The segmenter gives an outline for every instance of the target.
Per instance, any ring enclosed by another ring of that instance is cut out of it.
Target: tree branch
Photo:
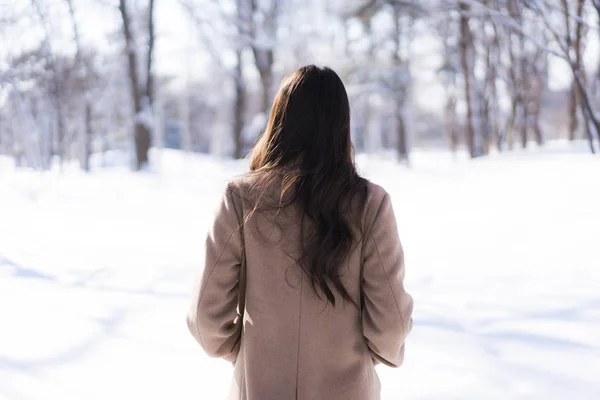
[[[130,21],[126,6],[126,0],[120,0],[119,4],[119,8],[123,24],[123,32],[125,37],[126,53],[128,58],[129,70],[129,75],[131,88],[135,111],[136,115],[141,109],[141,105],[139,93],[139,86],[137,70],[137,61],[135,45],[131,30]]]
[[[210,20],[201,18],[195,11],[195,8],[185,0],[179,0],[179,3],[186,13],[186,14],[196,26],[199,31],[199,37],[205,49],[209,54],[215,63],[233,79],[235,76],[235,72],[229,68],[226,67],[222,58],[222,49],[217,49],[213,41],[209,39],[209,35],[204,30],[206,25],[212,29],[216,30]]]

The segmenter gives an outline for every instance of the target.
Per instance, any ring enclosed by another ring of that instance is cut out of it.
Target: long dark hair
[[[302,254],[298,262],[310,279],[314,291],[319,296],[318,287],[330,303],[335,306],[334,290],[344,298],[354,304],[340,278],[339,270],[356,242],[352,230],[352,215],[351,202],[358,196],[361,209],[366,197],[366,181],[358,175],[354,162],[354,154],[350,134],[350,109],[347,93],[339,76],[329,68],[310,65],[301,68],[284,80],[275,99],[266,128],[252,151],[250,167],[251,174],[256,176],[253,186],[255,192],[265,192],[276,182],[281,182],[281,191],[279,195],[279,207],[297,203],[303,215],[301,228]],[[260,196],[255,205],[255,211],[261,207]],[[360,213],[354,212],[357,221]]]

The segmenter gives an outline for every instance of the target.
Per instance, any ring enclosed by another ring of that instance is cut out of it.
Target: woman
[[[332,69],[306,65],[284,81],[274,102],[266,130],[254,148],[251,158],[250,173],[228,184],[212,229],[207,238],[205,267],[188,316],[188,328],[210,356],[225,358],[234,364],[234,381],[230,398],[247,400],[379,400],[380,384],[373,365],[381,363],[397,368],[403,361],[405,339],[412,326],[412,298],[403,288],[404,260],[390,197],[382,188],[361,178],[356,172],[350,135],[350,114],[348,98],[342,81]]]

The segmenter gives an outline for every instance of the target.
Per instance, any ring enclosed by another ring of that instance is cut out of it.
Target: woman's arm
[[[242,327],[242,319],[238,311],[239,292],[238,288],[243,249],[243,243],[240,218],[233,200],[233,187],[229,183],[224,195],[215,218],[213,226],[206,239],[205,252],[205,264],[201,278],[195,287],[192,305],[187,317],[187,323],[190,331],[206,352],[213,357],[221,357],[235,363],[239,349]]]
[[[363,335],[374,359],[389,366],[397,367],[402,364],[404,356],[404,346],[405,340],[412,327],[412,321],[413,299],[404,289],[403,281],[404,277],[404,256],[398,233],[395,217],[389,195],[386,193],[373,222],[370,231],[365,239],[364,251],[362,285],[363,289],[363,304],[362,317]]]

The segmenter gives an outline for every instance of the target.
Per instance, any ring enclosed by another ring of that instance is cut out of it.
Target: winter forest
[[[334,67],[348,86],[353,110],[353,136],[358,153],[393,148],[399,161],[410,162],[411,148],[447,147],[454,151],[465,149],[472,158],[519,147],[542,146],[551,139],[587,140],[590,152],[599,151],[600,57],[600,4],[595,0],[515,0],[423,1],[249,0],[215,1],[204,0],[140,1],[23,0],[0,3],[0,153],[12,156],[17,164],[47,170],[55,159],[60,163],[76,161],[87,171],[90,157],[114,150],[130,149],[134,168],[142,168],[149,160],[148,149],[166,147],[238,158],[244,157],[260,132],[281,78],[303,64],[316,62]]]
[[[204,242],[226,182],[249,170],[247,155],[266,125],[270,107],[282,79],[304,64],[330,66],[345,83],[352,111],[351,131],[359,174],[384,187],[391,197],[406,261],[405,287],[415,300],[413,332],[407,338],[404,364],[398,369],[377,365],[382,400],[600,400],[600,207],[600,0],[0,0],[0,400],[142,399],[215,400],[227,398],[233,371],[229,362],[208,357],[190,335],[185,322],[192,286],[204,267]]]

